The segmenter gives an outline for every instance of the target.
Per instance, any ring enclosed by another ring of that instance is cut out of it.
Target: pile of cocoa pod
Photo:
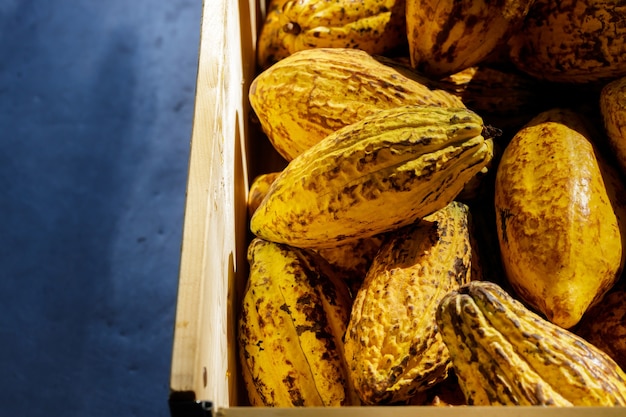
[[[626,406],[626,288],[623,277],[626,251],[626,3],[606,0],[509,0],[505,1],[365,0],[269,0],[257,42],[258,73],[248,90],[252,112],[264,142],[285,162],[278,171],[256,173],[250,182],[248,204],[251,239],[247,250],[249,273],[237,320],[237,346],[240,368],[251,405],[272,407],[383,405],[463,406],[480,405]]]

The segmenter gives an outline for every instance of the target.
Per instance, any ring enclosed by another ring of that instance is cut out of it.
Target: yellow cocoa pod
[[[535,0],[522,26],[510,39],[510,59],[521,70],[539,79],[564,83],[586,83],[617,78],[626,74],[626,5],[623,1],[609,0],[569,0],[565,1]]]
[[[577,334],[600,349],[612,358],[622,369],[626,369],[626,287],[622,285],[613,289],[603,297],[601,301],[590,309],[584,316],[575,330]]]
[[[462,0],[442,2],[438,0],[407,0],[406,12],[408,44],[412,66],[428,76],[439,77],[448,75],[476,65],[484,60],[505,40],[507,36],[519,26],[527,13],[532,0],[510,0],[495,2],[484,0]]]
[[[483,135],[484,128],[481,117],[465,108],[445,108],[426,106],[401,106],[378,112],[331,134],[291,161],[273,183],[267,195],[251,219],[250,226],[254,234],[265,239],[298,247],[325,248],[380,234],[411,223],[444,207],[454,199],[472,177],[487,165],[493,154]]]
[[[515,135],[504,151],[496,172],[495,185],[496,224],[503,263],[508,280],[517,293],[528,303],[546,316],[552,322],[565,328],[574,326],[589,307],[597,301],[617,280],[623,265],[623,241],[620,223],[613,206],[596,152],[578,114],[564,109],[552,109],[538,115]]]
[[[384,64],[362,50],[346,48],[318,48],[296,52],[261,73],[253,80],[249,92],[249,100],[264,132],[278,153],[289,161],[334,131],[381,110],[409,104],[417,104],[447,107],[464,107],[463,103],[456,96],[441,90],[434,90],[404,75],[392,67]]]
[[[626,174],[626,77],[621,77],[605,85],[602,89],[600,95],[600,108],[604,126],[609,144],[614,153],[622,174]]]
[[[438,304],[445,294],[470,281],[471,261],[468,222],[468,207],[461,203],[454,202],[418,222],[390,233],[374,259],[362,285],[355,298],[345,339],[345,353],[354,387],[364,404],[387,404],[409,401],[417,392],[424,391],[445,379],[450,365],[448,352],[437,330],[435,314]]]
[[[306,251],[253,238],[248,248],[248,259],[250,266],[249,278],[244,292],[238,327],[237,337],[244,381],[252,405],[281,407],[354,405],[359,403],[347,374],[347,367],[343,353],[343,338],[349,318],[352,302],[346,285],[333,276],[330,268],[322,259]]]
[[[266,68],[291,54],[301,50],[317,48],[352,48],[359,49],[371,54],[385,54],[406,45],[405,0],[369,0],[365,2],[352,0],[274,0],[267,14],[259,39],[259,53],[261,68]]]
[[[437,324],[443,340],[448,349],[456,376],[469,405],[485,406],[489,405],[556,406],[626,406],[626,374],[610,357],[590,343],[571,332],[546,320],[530,310],[495,283],[484,281],[473,281],[447,294],[440,303],[436,313]]]

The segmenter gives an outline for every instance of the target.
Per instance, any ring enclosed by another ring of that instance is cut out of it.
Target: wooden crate
[[[497,407],[403,407],[395,406],[283,409],[250,407],[241,381],[235,347],[235,327],[238,305],[247,275],[246,246],[249,239],[246,208],[247,189],[251,179],[257,174],[280,168],[284,162],[273,150],[249,118],[250,110],[246,93],[255,74],[254,47],[264,10],[263,0],[204,0],[199,55],[196,98],[190,157],[171,371],[169,404],[172,416],[288,416],[311,417],[323,412],[327,417],[355,415],[365,416],[480,417],[499,416],[505,412],[509,417],[552,416],[582,417],[589,416],[626,416],[626,410],[617,408],[593,408]]]

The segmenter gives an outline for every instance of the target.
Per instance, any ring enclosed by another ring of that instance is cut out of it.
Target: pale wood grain
[[[234,338],[234,320],[236,313],[236,297],[244,280],[246,223],[245,205],[247,182],[245,142],[248,115],[247,90],[254,72],[253,46],[255,41],[258,10],[253,0],[204,0],[203,7],[196,98],[191,144],[184,224],[182,242],[170,385],[172,395],[183,393],[191,399],[212,401],[218,407],[238,403]]]

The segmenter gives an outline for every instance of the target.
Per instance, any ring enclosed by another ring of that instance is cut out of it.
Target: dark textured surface
[[[187,168],[201,18],[201,0],[148,1],[140,0],[73,1],[0,0],[0,191],[0,263],[2,274],[0,281],[0,373],[1,416],[168,416],[167,400]]]

